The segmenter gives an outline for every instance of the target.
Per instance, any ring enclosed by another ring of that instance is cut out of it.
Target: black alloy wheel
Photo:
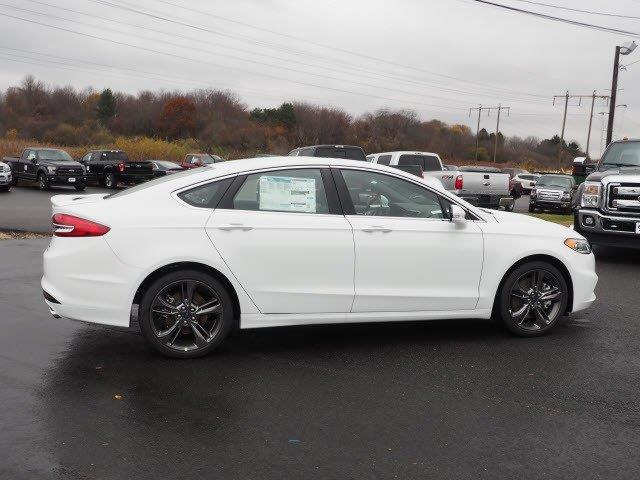
[[[532,262],[521,265],[508,275],[498,296],[499,308],[499,313],[503,323],[512,333],[522,336],[536,336],[544,334],[551,330],[566,312],[569,295],[567,282],[561,272],[554,266],[545,262]]]
[[[153,283],[145,293],[140,305],[140,328],[152,347],[165,355],[180,358],[191,358],[204,355],[215,349],[229,333],[233,324],[233,305],[227,290],[216,278],[199,271],[177,271],[166,275]]]

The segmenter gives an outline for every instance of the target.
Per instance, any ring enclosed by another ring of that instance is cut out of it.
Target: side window
[[[83,162],[88,162],[90,159],[92,154],[90,153],[89,153],[85,155],[82,159]]]
[[[284,212],[313,213],[329,214],[329,208],[320,169],[293,169],[264,172],[248,175],[245,181],[233,198],[233,208],[241,210]]]
[[[378,157],[378,161],[376,163],[383,165],[390,165],[391,157],[393,156],[389,155],[382,155]]]
[[[357,215],[401,217],[412,217],[442,219],[447,218],[446,207],[444,212],[439,196],[427,189],[411,182],[393,176],[375,172],[343,169],[341,172]]]
[[[198,186],[178,194],[179,199],[180,198],[188,204],[196,207],[209,208],[215,208],[232,181],[232,179],[224,179]]]
[[[37,158],[34,150],[29,150],[27,151],[27,155],[26,159],[30,161]]]

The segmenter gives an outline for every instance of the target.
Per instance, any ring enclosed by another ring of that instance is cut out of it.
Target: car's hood
[[[81,166],[83,165],[78,162],[74,161],[53,161],[45,159],[41,159],[40,162],[41,164],[45,164],[58,167],[62,166],[65,167],[83,167]]]
[[[533,233],[539,233],[543,230],[550,235],[556,234],[562,236],[566,236],[568,232],[575,236],[579,236],[575,231],[562,225],[540,219],[529,215],[495,210],[489,210],[490,215],[499,223],[505,223],[512,224],[514,229],[518,229],[518,231],[525,234],[530,231]],[[486,208],[481,210],[487,212]]]
[[[609,176],[618,175],[640,175],[640,167],[631,166],[629,167],[614,167],[604,170],[594,172],[589,175],[586,179],[586,181],[592,181],[596,182],[600,181],[604,178]]]

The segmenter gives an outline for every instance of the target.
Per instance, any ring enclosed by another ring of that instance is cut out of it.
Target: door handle
[[[381,226],[372,226],[363,228],[362,229],[363,232],[378,232],[387,233],[392,231],[392,229],[383,227]]]
[[[253,227],[238,223],[230,223],[232,224],[223,225],[219,226],[218,229],[226,231],[239,230],[245,231],[249,231],[253,229]]]

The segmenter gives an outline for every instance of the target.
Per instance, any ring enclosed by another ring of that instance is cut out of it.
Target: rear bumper
[[[514,204],[514,198],[509,195],[482,195],[464,194],[460,194],[459,197],[475,206],[491,208],[506,207]]]
[[[132,297],[131,287],[141,272],[122,263],[113,252],[103,237],[73,238],[64,238],[52,237],[51,243],[43,255],[44,274],[41,281],[42,289],[46,292],[45,301],[53,315],[86,322],[125,327],[129,327],[131,307],[129,301]]]

